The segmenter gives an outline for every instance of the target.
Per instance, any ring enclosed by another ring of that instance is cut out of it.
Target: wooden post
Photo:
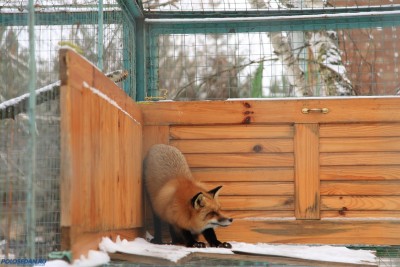
[[[295,127],[294,148],[295,158],[295,217],[298,219],[320,219],[320,206],[319,157],[319,124],[296,124]]]

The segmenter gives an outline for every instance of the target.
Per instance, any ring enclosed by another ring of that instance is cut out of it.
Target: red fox
[[[230,225],[234,219],[223,216],[221,212],[218,200],[218,195],[222,185],[210,190],[206,190],[202,184],[194,179],[184,156],[177,148],[167,145],[159,144],[151,147],[144,161],[144,174],[146,187],[153,211],[154,217],[154,236],[153,243],[162,244],[161,229],[162,221],[168,223],[173,244],[183,244],[189,247],[205,247],[205,243],[196,241],[199,235],[203,235],[211,247],[220,247],[231,248],[230,244],[225,242],[223,243],[217,239],[214,229],[219,226],[225,227]]]

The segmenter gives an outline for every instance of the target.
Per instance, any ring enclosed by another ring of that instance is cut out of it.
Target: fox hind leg
[[[154,237],[151,241],[151,243],[156,244],[163,244],[162,239],[162,221],[159,216],[158,217],[155,213],[153,216],[154,230]]]

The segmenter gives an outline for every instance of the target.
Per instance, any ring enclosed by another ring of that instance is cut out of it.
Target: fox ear
[[[222,187],[223,186],[219,186],[207,192],[213,196],[213,198],[217,198],[219,194],[219,192]]]
[[[204,205],[203,199],[204,197],[203,193],[200,192],[198,193],[192,198],[191,203],[194,209],[196,209],[196,210],[201,208],[205,206]]]

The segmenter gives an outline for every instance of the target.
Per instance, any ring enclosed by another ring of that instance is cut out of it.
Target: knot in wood
[[[256,145],[253,147],[253,151],[257,153],[261,152],[263,148],[261,145]]]

